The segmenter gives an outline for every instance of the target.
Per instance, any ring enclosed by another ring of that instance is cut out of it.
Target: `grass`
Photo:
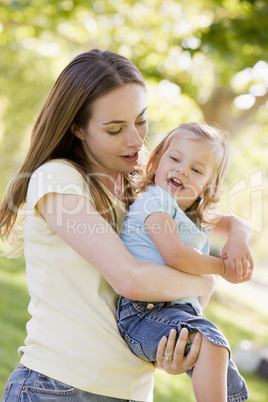
[[[1,363],[0,368],[0,395],[2,395],[5,383],[9,375],[17,364],[19,360],[17,353],[17,349],[22,343],[26,334],[25,324],[29,318],[29,314],[27,312],[27,308],[29,297],[25,283],[24,266],[24,262],[23,258],[15,260],[8,260],[4,258],[0,258],[0,320],[1,324],[0,339],[0,359]]]
[[[22,257],[15,260],[9,260],[2,257],[0,260],[0,320],[1,324],[0,339],[0,395],[2,395],[7,380],[10,374],[19,362],[19,358],[17,354],[17,348],[22,345],[26,334],[25,324],[29,318],[27,307],[29,301],[29,297],[25,283],[24,262]],[[268,345],[268,315],[265,314],[221,293],[216,293],[206,310],[206,317],[218,325],[228,339],[232,348],[243,340],[246,339],[257,345]],[[192,390],[191,380],[184,374],[177,376],[172,376],[158,370],[155,374],[155,383],[154,402],[188,402],[195,401]],[[268,399],[268,381],[257,374],[253,373],[242,373],[246,380],[250,391],[250,401],[255,402],[266,402]]]

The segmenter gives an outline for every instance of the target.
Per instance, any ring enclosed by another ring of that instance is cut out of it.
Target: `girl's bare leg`
[[[202,335],[202,341],[199,356],[194,368],[192,378],[193,389],[197,402],[227,402],[227,377],[228,355],[228,350],[224,347],[216,345],[212,342],[208,341],[206,337]],[[190,338],[196,334],[192,334],[189,338]]]

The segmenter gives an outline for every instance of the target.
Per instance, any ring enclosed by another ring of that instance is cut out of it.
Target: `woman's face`
[[[92,106],[92,116],[86,128],[82,130],[86,152],[91,163],[93,172],[100,175],[99,179],[105,182],[110,179],[114,180],[121,171],[127,173],[134,170],[139,157],[139,152],[142,146],[148,130],[148,125],[146,115],[146,98],[145,89],[140,85],[131,83],[115,90],[97,99]]]

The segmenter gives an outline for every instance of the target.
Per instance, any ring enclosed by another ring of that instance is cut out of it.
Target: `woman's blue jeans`
[[[127,400],[115,398],[89,393],[52,379],[27,368],[20,364],[13,372],[9,378],[3,394],[2,402],[50,402],[54,401],[71,402],[127,402]]]

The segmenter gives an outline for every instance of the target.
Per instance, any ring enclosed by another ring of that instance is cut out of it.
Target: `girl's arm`
[[[49,193],[40,200],[37,206],[39,211],[52,229],[86,260],[96,267],[117,293],[129,298],[138,300],[151,301],[175,300],[181,298],[200,296],[209,293],[214,286],[214,279],[209,275],[196,276],[187,274],[162,265],[136,260],[128,251],[119,237],[107,222],[96,210],[91,201],[86,198],[75,195],[53,193]],[[87,228],[87,231],[75,230],[80,227]]]
[[[158,213],[153,213],[146,218],[145,225],[147,231],[152,240],[166,264],[178,270],[192,274],[218,274],[227,280],[233,283],[238,283],[250,279],[250,274],[242,278],[238,278],[237,273],[229,272],[231,268],[230,268],[225,260],[201,253],[201,252],[193,247],[184,244],[179,235],[175,222],[171,216],[165,213],[160,212]]]
[[[238,278],[246,277],[249,275],[251,275],[254,268],[254,264],[252,255],[248,243],[251,237],[252,232],[248,222],[241,218],[235,216],[231,216],[223,215],[220,219],[213,231],[213,233],[217,236],[223,237],[228,239],[225,245],[222,250],[221,255],[229,269],[237,272]]]
[[[185,245],[181,239],[174,220],[169,214],[161,212],[157,212],[148,216],[145,221],[145,227],[150,237],[166,264],[180,271],[196,275],[203,274],[223,274],[225,270],[224,260],[204,254],[200,251],[191,246]]]

